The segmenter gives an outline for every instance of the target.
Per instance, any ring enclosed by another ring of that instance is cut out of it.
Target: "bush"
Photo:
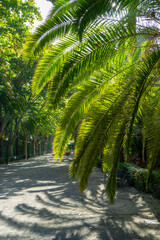
[[[142,168],[136,165],[128,163],[120,163],[119,169],[120,168],[121,170],[123,179],[127,180],[128,184],[132,186],[141,191],[146,192],[146,187],[147,173],[147,169]],[[160,198],[160,172],[156,171],[153,171],[152,175],[150,180],[148,189],[150,193],[152,193],[154,197]]]

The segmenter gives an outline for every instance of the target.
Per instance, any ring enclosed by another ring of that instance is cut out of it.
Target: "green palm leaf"
[[[138,111],[142,96],[143,98],[145,93],[148,87],[155,83],[155,76],[158,74],[159,75],[157,71],[155,73],[154,69],[156,69],[159,65],[160,57],[160,53],[159,49],[156,49],[144,58],[142,58],[142,63],[137,71],[137,72],[135,75],[135,88],[133,96],[131,102],[132,100],[132,104],[130,104],[130,108],[132,105],[131,115],[130,121],[128,124],[128,131],[126,139],[127,139],[125,147],[126,151],[126,159],[128,159],[129,155],[129,150],[131,138],[132,131],[133,129],[133,125],[135,121],[136,116]],[[154,73],[154,75],[151,75],[152,70]],[[156,79],[157,81],[158,79],[158,78]]]
[[[127,96],[131,90],[130,86],[131,84],[127,85],[125,90],[120,93],[112,90],[109,95],[109,93],[100,96],[100,99],[94,103],[82,121],[78,134],[75,152],[76,162],[78,162],[77,175],[79,180],[80,190],[81,192],[86,188],[88,180],[93,168],[95,165],[100,154],[107,143],[108,137],[109,132],[112,125],[117,118],[119,111],[119,109],[122,109],[124,105],[127,100]]]
[[[35,94],[39,94],[39,92],[43,90],[44,86],[53,78],[53,74],[58,71],[59,67],[59,66],[64,60],[65,56],[69,55],[68,54],[67,49],[68,48],[69,52],[72,46],[72,45],[76,44],[77,40],[75,37],[67,36],[66,37],[61,39],[61,41],[57,41],[59,42],[50,48],[52,49],[47,50],[46,52],[41,59],[38,64],[34,75],[32,85],[32,89]]]
[[[159,80],[159,14],[159,5],[157,0],[147,1],[148,0],[136,1],[137,0],[126,1],[118,0],[113,2],[104,0],[82,0],[74,1],[56,0],[49,19],[29,38],[25,51],[25,58],[29,60],[43,53],[36,69],[33,81],[33,90],[37,95],[47,83],[48,89],[47,96],[48,106],[56,108],[59,104],[67,95],[72,88],[76,89],[75,93],[71,96],[67,103],[63,116],[57,128],[53,146],[56,156],[62,158],[63,152],[69,140],[75,132],[77,136],[76,140],[75,157],[70,167],[70,174],[73,178],[77,175],[79,182],[79,186],[81,193],[87,187],[88,179],[96,163],[99,156],[103,151],[103,162],[106,168],[110,170],[110,176],[107,183],[106,192],[109,198],[110,202],[114,202],[116,189],[116,173],[119,163],[120,152],[124,149],[127,157],[128,158],[132,135],[137,118],[140,117],[144,123],[145,137],[143,145],[147,145],[148,163],[148,183],[158,155],[160,150],[157,144],[159,140],[159,104],[156,97],[152,113],[148,114],[149,111],[145,103],[151,100],[151,96],[155,94],[154,86]],[[79,33],[77,37],[75,33]],[[81,41],[79,43],[78,36]]]
[[[129,48],[126,43],[127,39],[140,35],[138,36],[144,35],[144,34],[148,35],[148,29],[145,33],[144,30],[138,30],[136,33],[133,29],[121,26],[123,27],[117,30],[117,27],[110,29],[110,31],[102,33],[100,31],[99,34],[88,36],[88,39],[86,41],[72,49],[70,55],[67,56],[67,60],[60,66],[60,70],[55,74],[52,82],[49,87],[48,99],[50,103],[54,104],[56,106],[69,89],[74,83],[75,78],[76,80],[76,84],[83,80],[87,79],[94,71],[110,63],[111,59],[115,57],[120,54],[121,49],[124,53],[124,48]],[[95,44],[98,38],[99,40],[99,47]],[[118,53],[116,49],[117,43],[120,49]]]
[[[66,12],[66,14],[57,14],[51,18],[49,18],[46,22],[36,29],[36,31],[28,37],[27,41],[24,48],[24,59],[27,61],[34,59],[42,53],[43,53],[44,48],[50,43],[59,38],[64,36],[70,31],[73,18],[70,12]]]

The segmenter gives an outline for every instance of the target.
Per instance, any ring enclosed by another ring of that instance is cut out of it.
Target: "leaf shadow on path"
[[[103,174],[96,168],[90,179],[87,190],[81,195],[78,190],[78,185],[77,181],[71,182],[68,176],[68,167],[71,160],[68,156],[62,163],[54,162],[49,155],[30,160],[30,161],[15,163],[7,167],[5,166],[0,167],[0,200],[2,203],[0,209],[0,239],[9,240],[30,239],[63,240],[68,239],[72,240],[87,239],[118,240],[139,239],[158,240],[160,236],[158,220],[153,226],[147,223],[157,220],[156,214],[160,206],[160,201],[156,200],[153,201],[151,197],[139,193],[135,190],[127,187],[118,189],[117,198],[115,205],[109,205],[107,200],[104,195],[104,187]]]

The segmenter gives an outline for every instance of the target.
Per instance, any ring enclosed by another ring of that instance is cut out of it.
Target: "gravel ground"
[[[51,154],[39,157],[22,162],[22,161],[10,164],[8,166],[0,165],[0,240],[55,240],[63,240],[67,239],[74,240],[128,240],[133,239],[160,240],[160,201],[147,194],[143,194],[127,186],[119,186],[117,193],[117,199],[114,206],[109,204],[104,194],[104,177],[99,169],[95,169],[89,181],[88,189],[81,195],[78,190],[78,186],[77,181],[71,182],[68,176],[68,168],[71,158],[66,156],[63,162],[53,162]]]

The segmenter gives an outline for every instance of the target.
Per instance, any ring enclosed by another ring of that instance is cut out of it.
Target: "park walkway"
[[[70,182],[68,175],[68,166],[71,159],[67,156],[62,163],[54,162],[50,154],[33,159],[13,163],[7,166],[3,165],[0,166],[0,240],[55,240],[63,240],[67,239],[74,240],[101,240],[135,240],[141,239],[156,240],[160,239],[160,201],[152,198],[150,195],[142,194],[134,189],[127,187],[120,187],[117,192],[118,198],[114,205],[109,205],[104,193],[104,178],[99,169],[95,169],[89,183],[88,189],[81,195],[78,190],[78,185],[76,181]]]

